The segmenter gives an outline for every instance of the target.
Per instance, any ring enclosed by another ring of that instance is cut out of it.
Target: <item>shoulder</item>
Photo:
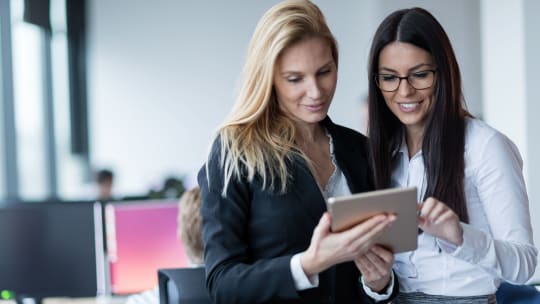
[[[221,151],[222,149],[221,138],[218,134],[214,139],[211,144],[205,161],[199,171],[198,176],[198,181],[200,185],[207,183],[209,184],[211,179],[214,182],[218,182],[219,185],[222,185],[223,181],[221,161],[222,155]]]
[[[466,118],[465,121],[466,128],[465,129],[465,149],[469,150],[473,149],[473,152],[479,152],[484,149],[488,146],[493,145],[514,145],[512,141],[506,136],[502,133],[489,125],[485,122],[479,119],[475,118]]]
[[[497,159],[501,161],[516,161],[522,163],[520,154],[515,144],[506,135],[479,119],[473,118],[466,118],[465,147],[466,161],[468,160],[470,164],[477,162],[484,163],[488,159]]]
[[[465,120],[465,127],[466,141],[473,142],[483,141],[480,139],[488,139],[494,136],[496,136],[501,133],[489,125],[485,122],[477,118],[466,117]]]
[[[327,128],[327,129],[334,139],[340,142],[344,142],[346,143],[353,144],[366,145],[368,141],[366,136],[365,136],[359,132],[352,129],[335,123],[328,117],[321,123]]]

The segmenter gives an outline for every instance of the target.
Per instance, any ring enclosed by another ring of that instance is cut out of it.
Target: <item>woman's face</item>
[[[276,67],[274,77],[274,85],[278,103],[281,110],[297,122],[306,123],[318,123],[326,117],[331,102],[335,91],[337,79],[337,68],[333,57],[331,48],[325,39],[319,38],[308,38],[300,41],[285,49],[276,62]]]
[[[378,82],[380,88],[386,85],[387,88],[392,88],[392,82],[396,86],[399,81],[399,85],[395,91],[389,92],[381,91],[387,106],[398,119],[409,129],[414,129],[423,131],[427,117],[433,103],[433,98],[436,79],[435,67],[430,53],[412,44],[400,42],[393,42],[382,49],[379,58]],[[404,79],[399,80],[397,77],[409,77],[408,81]]]

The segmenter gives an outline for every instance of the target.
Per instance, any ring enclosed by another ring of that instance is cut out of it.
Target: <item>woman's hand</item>
[[[328,212],[324,213],[314,231],[309,248],[300,256],[301,265],[307,277],[317,274],[334,265],[342,262],[354,260],[357,257],[367,252],[373,245],[375,241],[382,233],[395,219],[395,215],[377,215],[347,230],[337,233],[330,232],[330,228],[331,218]]]
[[[424,232],[459,246],[463,243],[463,232],[459,218],[456,213],[443,203],[432,197],[429,197],[422,203],[418,205],[419,214],[418,219],[419,226]]]
[[[392,267],[394,259],[394,253],[380,246],[375,245],[366,253],[358,257],[354,260],[356,265],[362,274],[363,279],[366,285],[372,290],[376,292],[381,292],[389,284],[392,272]]]

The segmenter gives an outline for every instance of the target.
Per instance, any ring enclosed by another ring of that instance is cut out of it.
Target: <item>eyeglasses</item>
[[[401,80],[406,79],[409,85],[418,90],[421,90],[429,88],[433,85],[435,77],[434,77],[436,70],[435,69],[431,70],[426,70],[415,72],[404,77],[399,76],[391,74],[375,74],[375,80],[377,85],[382,91],[387,92],[392,92],[397,90],[401,84]]]

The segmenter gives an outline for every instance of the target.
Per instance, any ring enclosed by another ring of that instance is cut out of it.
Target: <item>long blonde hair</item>
[[[295,148],[295,128],[291,120],[280,112],[273,86],[273,79],[276,62],[285,49],[305,38],[319,37],[327,41],[331,48],[336,67],[338,62],[337,42],[328,27],[324,16],[318,7],[308,0],[292,0],[279,3],[265,13],[257,25],[249,46],[246,62],[243,69],[243,81],[239,95],[231,112],[219,132],[221,140],[221,164],[224,169],[224,186],[222,194],[225,194],[231,178],[239,178],[245,175],[250,182],[257,176],[261,179],[264,190],[267,186],[273,191],[279,185],[280,192],[286,192],[289,176],[288,163],[295,155],[303,157],[302,153]]]

